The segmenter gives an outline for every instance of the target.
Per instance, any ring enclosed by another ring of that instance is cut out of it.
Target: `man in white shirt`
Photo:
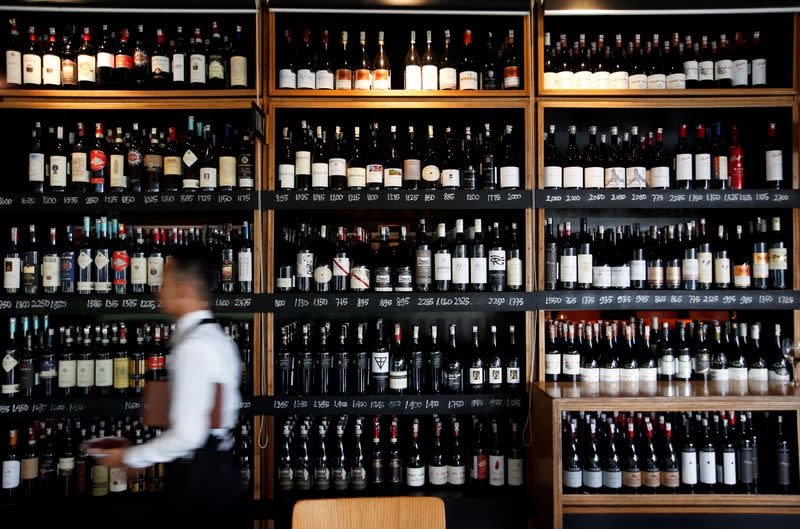
[[[229,523],[239,511],[240,489],[239,469],[231,452],[240,401],[239,384],[241,373],[240,354],[235,345],[223,332],[207,308],[211,298],[208,277],[208,263],[205,250],[198,247],[183,247],[171,256],[164,270],[163,286],[158,295],[163,312],[176,319],[176,328],[170,340],[169,374],[171,385],[169,425],[162,435],[138,446],[105,450],[91,450],[92,455],[105,454],[102,462],[110,467],[121,466],[141,468],[160,463],[168,463],[165,478],[165,506],[185,518],[211,517],[224,515]],[[212,428],[211,423],[217,392],[217,385],[221,385],[219,410],[219,428]]]

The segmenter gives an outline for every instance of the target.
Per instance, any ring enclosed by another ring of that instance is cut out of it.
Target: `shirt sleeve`
[[[208,436],[213,399],[212,385],[206,373],[205,364],[202,360],[202,354],[208,346],[200,340],[189,339],[179,345],[172,352],[173,368],[170,373],[171,378],[170,425],[160,437],[156,437],[141,445],[131,447],[125,451],[123,463],[132,468],[139,468],[149,466],[153,464],[170,462],[186,455],[204,445]]]

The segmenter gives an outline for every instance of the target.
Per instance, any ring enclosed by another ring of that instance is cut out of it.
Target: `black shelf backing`
[[[637,291],[577,290],[571,291],[562,290],[538,293],[537,306],[543,310],[722,310],[790,310],[800,308],[800,292],[788,290],[702,291]]]
[[[58,193],[39,194],[11,193],[0,194],[0,213],[17,213],[45,209],[55,211],[73,211],[77,208],[87,212],[118,211],[154,211],[158,212],[193,211],[252,211],[258,209],[258,193],[254,191],[235,191],[196,192],[126,193],[86,194]]]
[[[535,208],[548,209],[605,209],[609,208],[620,209],[659,209],[704,208],[726,209],[731,208],[783,208],[788,209],[800,207],[800,190],[651,190],[605,189],[595,190],[583,189],[575,190],[553,189],[535,191]]]
[[[383,314],[401,313],[410,311],[425,312],[449,312],[482,311],[499,312],[535,310],[533,293],[523,292],[469,293],[405,293],[401,292],[387,293],[367,292],[369,293],[313,294],[299,293],[273,294],[270,311],[278,313],[328,313],[333,310],[343,312],[372,312],[379,311]]]
[[[325,415],[360,414],[369,415],[387,414],[408,415],[453,414],[484,414],[513,413],[527,410],[528,398],[523,394],[513,394],[499,393],[493,394],[431,395],[322,396],[287,396],[253,397],[251,409],[243,408],[243,412],[254,415],[292,415],[296,414]]]
[[[57,295],[43,295],[0,295],[0,314],[16,314],[20,313],[33,314],[85,315],[90,314],[158,314],[160,309],[160,303],[154,296],[146,294],[108,295]],[[220,294],[215,297],[212,310],[218,313],[253,313],[257,296],[240,294]]]
[[[352,208],[382,210],[425,209],[456,210],[485,209],[526,209],[532,206],[532,193],[528,190],[477,190],[473,191],[457,190],[416,191],[408,190],[389,191],[385,190],[332,191],[326,190],[318,191],[286,191],[262,192],[262,204],[264,209],[285,210],[299,210],[311,207],[318,209],[348,209]]]

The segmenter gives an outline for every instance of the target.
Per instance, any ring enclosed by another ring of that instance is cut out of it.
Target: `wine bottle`
[[[335,72],[335,90],[353,90],[353,65],[350,51],[348,48],[348,31],[342,31],[340,40],[341,46]]]

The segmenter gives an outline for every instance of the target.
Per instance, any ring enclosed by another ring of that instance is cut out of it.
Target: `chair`
[[[374,498],[351,498],[302,500],[295,504],[292,517],[292,529],[362,529],[366,527],[379,527],[383,529],[445,529],[445,507],[441,498],[431,497],[378,497]]]

